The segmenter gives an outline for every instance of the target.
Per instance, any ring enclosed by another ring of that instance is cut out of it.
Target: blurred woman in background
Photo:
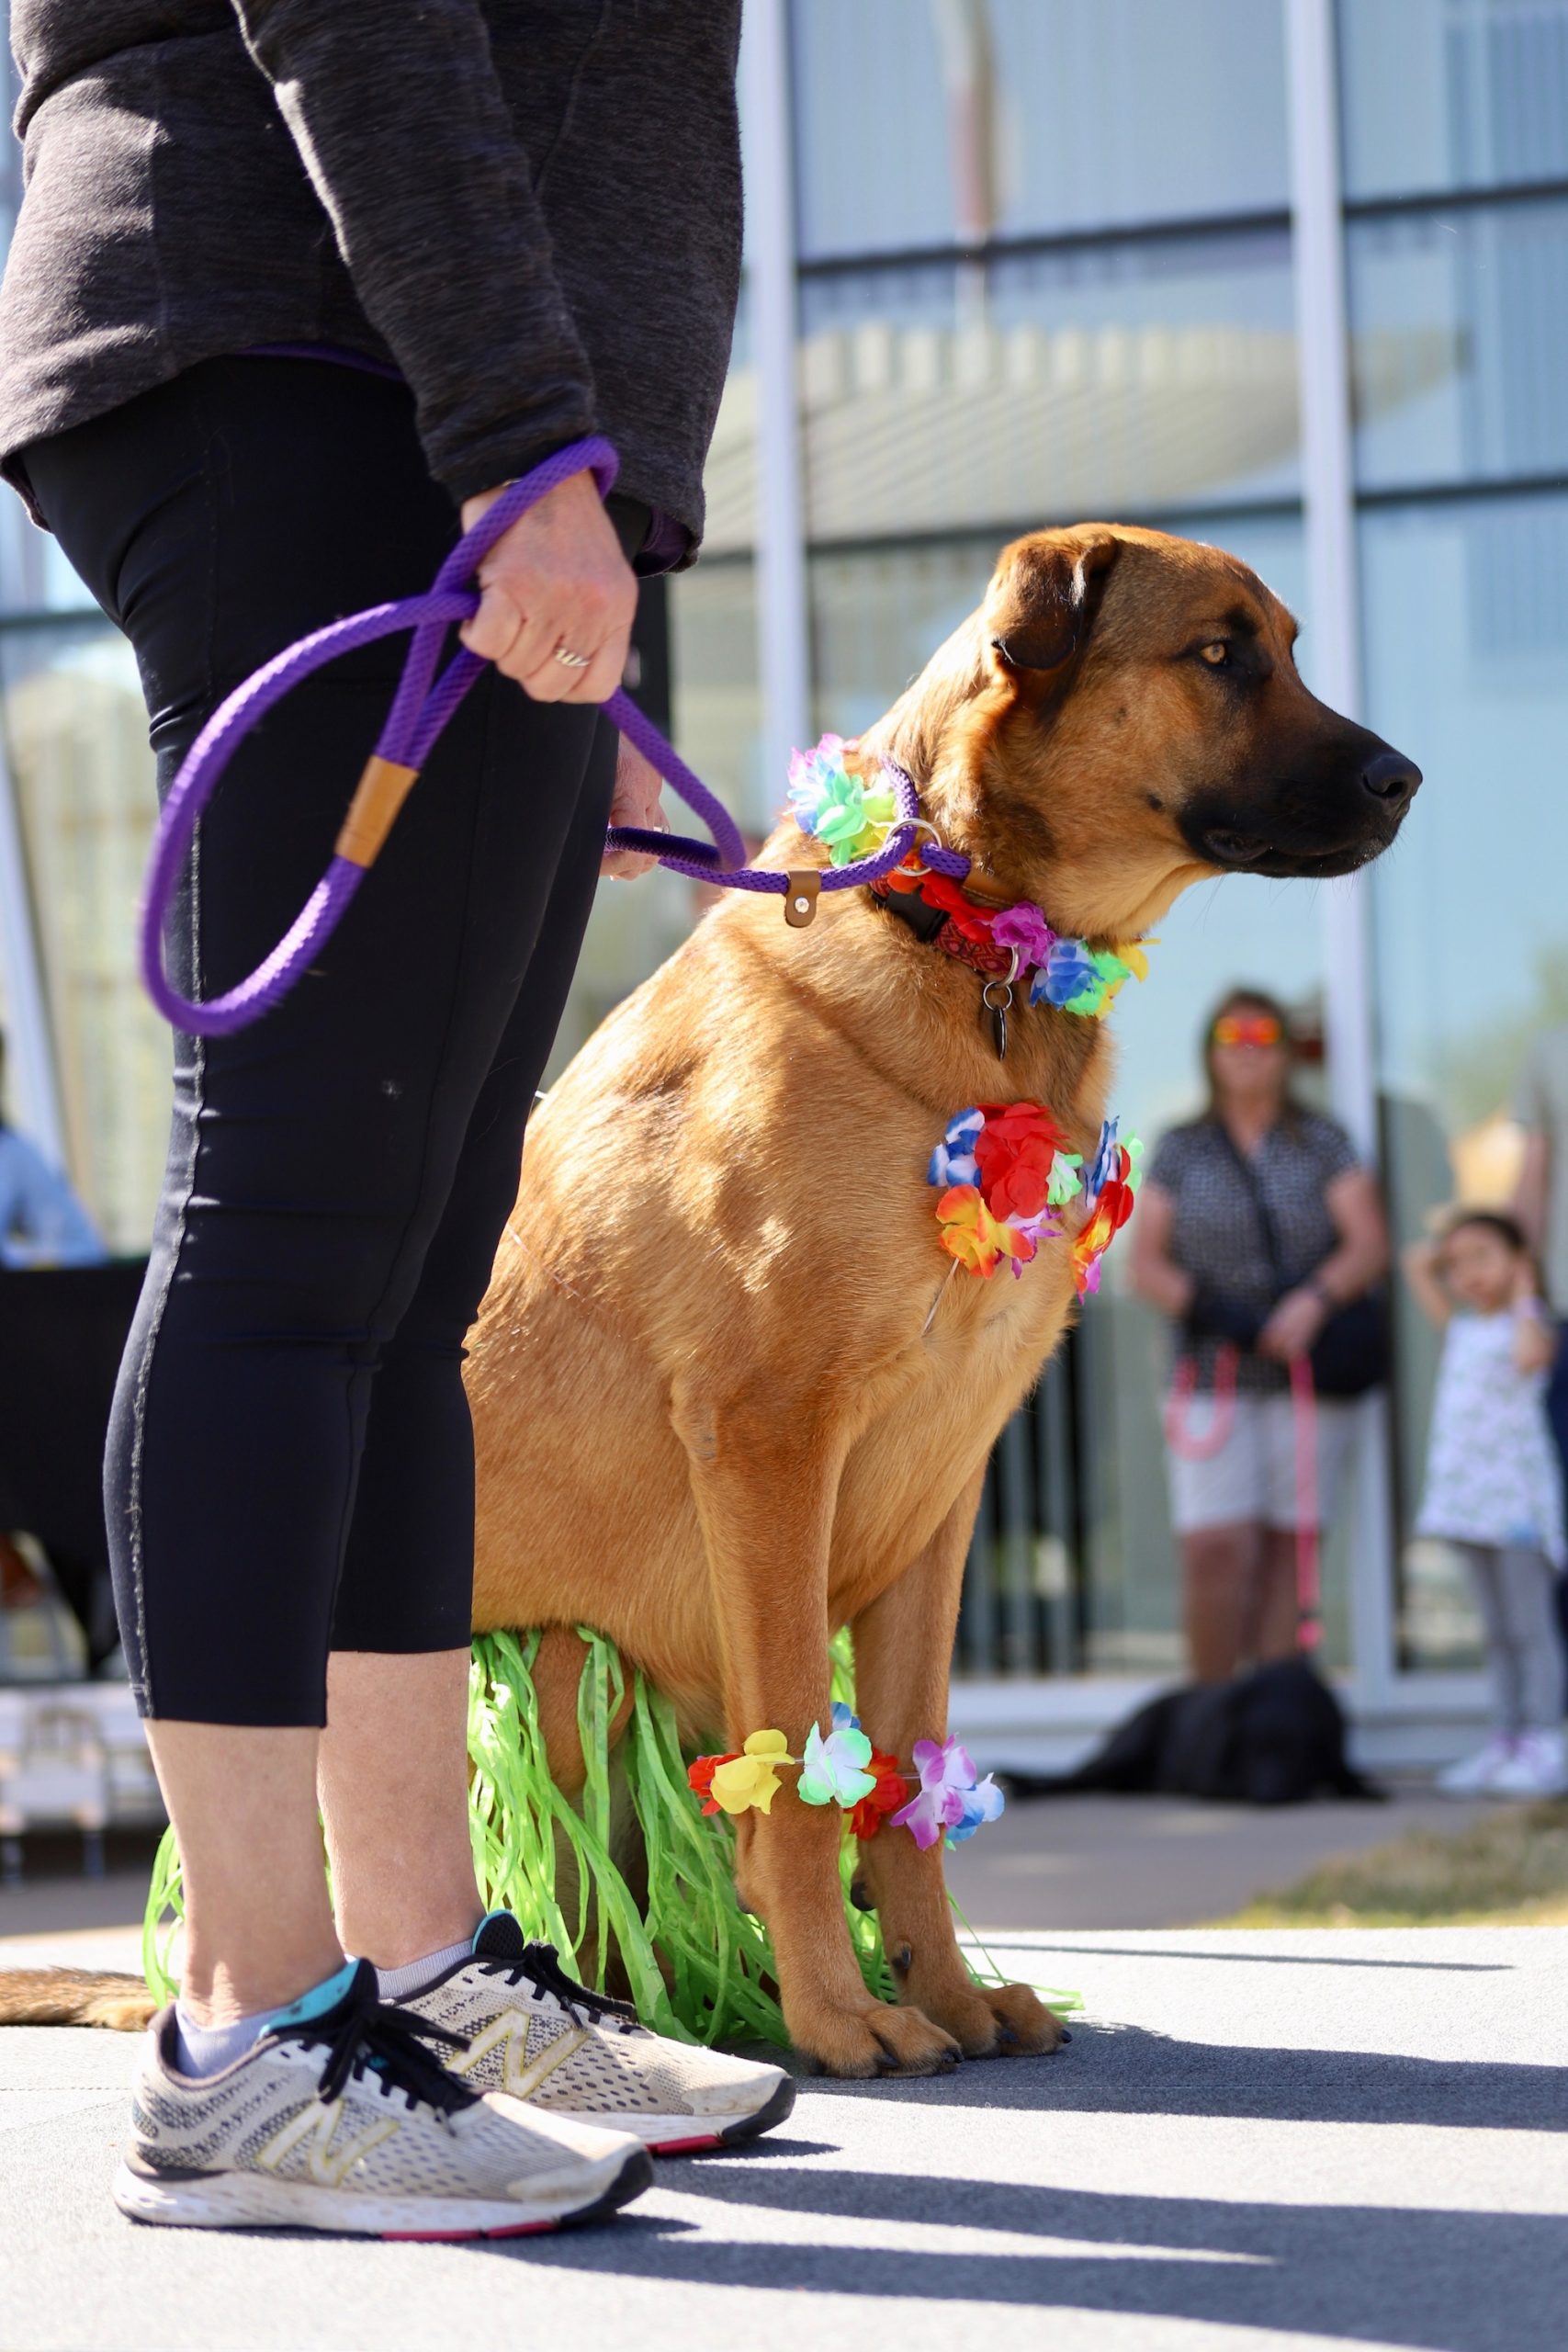
[[[1179,1365],[1166,1419],[1172,1514],[1182,1554],[1185,1629],[1192,1674],[1200,1680],[1224,1680],[1242,1666],[1291,1656],[1298,1645],[1297,1540],[1304,1511],[1320,1527],[1330,1519],[1353,1429],[1347,1396],[1378,1378],[1376,1317],[1347,1312],[1386,1273],[1390,1250],[1378,1190],[1341,1127],[1302,1103],[1291,1089],[1294,1051],[1283,1007],[1263,989],[1235,988],[1217,1006],[1203,1034],[1209,1099],[1201,1116],[1168,1132],[1155,1153],[1131,1232],[1133,1285],[1174,1323]],[[1315,1413],[1315,1494],[1303,1490],[1297,1445],[1297,1410]],[[1291,1363],[1325,1351],[1314,1405],[1300,1408],[1292,1396]],[[1209,1400],[1206,1413],[1188,1409],[1194,1396]]]
[[[10,1268],[98,1263],[107,1254],[103,1242],[63,1173],[52,1166],[36,1146],[6,1124],[4,1112],[5,1036],[0,1033],[0,1266]]]

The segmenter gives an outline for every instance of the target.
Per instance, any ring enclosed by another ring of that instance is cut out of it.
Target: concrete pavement
[[[971,2064],[942,2081],[860,2086],[806,2084],[785,2134],[749,2154],[664,2164],[655,2190],[607,2229],[503,2247],[378,2246],[281,2236],[150,2232],[120,2221],[106,2196],[124,2121],[129,2044],[102,2033],[0,2032],[0,2345],[6,2352],[405,2352],[494,2341],[572,2351],[588,2341],[645,2352],[777,2352],[865,2340],[891,2352],[1198,2352],[1371,2344],[1447,2352],[1556,2352],[1568,2330],[1568,1929],[1281,1933],[1119,1931],[990,1939],[1017,1974],[1081,1988],[1089,2012],[1058,2058]]]
[[[977,1925],[1004,1920],[1016,1928],[1141,1928],[1196,1924],[1226,1917],[1258,1894],[1287,1886],[1328,1859],[1364,1850],[1421,1828],[1455,1834],[1496,1807],[1482,1802],[1459,1803],[1433,1794],[1429,1784],[1392,1783],[1389,1802],[1325,1802],[1274,1810],[1172,1798],[1088,1796],[1010,1802],[1002,1817],[947,1857],[947,1881],[964,1915]]]

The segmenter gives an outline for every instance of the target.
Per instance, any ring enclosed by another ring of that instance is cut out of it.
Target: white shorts
[[[1179,1534],[1243,1521],[1260,1522],[1272,1529],[1293,1531],[1297,1524],[1297,1470],[1294,1409],[1290,1394],[1236,1396],[1234,1424],[1224,1445],[1212,1457],[1191,1460],[1167,1447],[1172,1521]],[[1347,1400],[1318,1399],[1314,1408],[1318,1525],[1331,1521],[1355,1429],[1354,1407]],[[1206,1395],[1188,1399],[1183,1421],[1190,1438],[1200,1441],[1214,1427],[1215,1399]]]

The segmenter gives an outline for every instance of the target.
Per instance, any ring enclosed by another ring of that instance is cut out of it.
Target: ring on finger
[[[579,671],[591,666],[592,656],[572,651],[562,644],[555,649],[553,658],[556,662],[570,670]]]

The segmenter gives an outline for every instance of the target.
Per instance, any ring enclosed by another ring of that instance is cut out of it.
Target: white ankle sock
[[[378,1989],[382,2001],[391,2003],[400,2002],[422,1992],[439,1976],[472,1955],[473,1942],[470,1937],[395,1969],[378,1969]]]
[[[273,2010],[245,2016],[220,2026],[204,2026],[198,2023],[182,2003],[175,2003],[176,2041],[175,2062],[180,2074],[199,2078],[218,2073],[238,2059],[254,2044],[276,2012]]]
[[[250,2014],[220,2026],[202,2026],[181,2001],[175,2004],[176,2046],[175,2055],[179,2073],[199,2078],[218,2073],[245,2053],[271,2024],[309,2017],[329,2008],[347,1994],[359,1963],[352,1960],[286,2007]]]

